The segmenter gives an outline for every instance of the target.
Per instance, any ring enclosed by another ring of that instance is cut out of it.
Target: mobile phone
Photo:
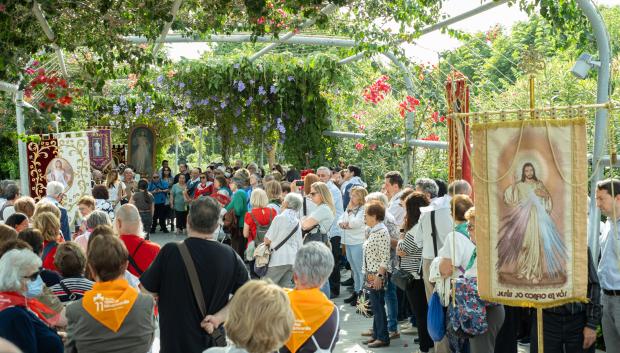
[[[304,181],[302,180],[297,180],[295,183],[295,185],[299,187],[303,187],[304,185]]]

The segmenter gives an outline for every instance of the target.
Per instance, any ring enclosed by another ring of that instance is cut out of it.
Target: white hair
[[[375,201],[379,201],[383,203],[385,208],[389,208],[389,203],[388,199],[386,195],[380,192],[375,192],[368,194],[365,198],[365,202]]]
[[[63,192],[65,188],[63,184],[57,181],[52,181],[47,183],[46,194],[47,196],[56,197],[63,193]]]
[[[293,271],[297,276],[297,280],[305,286],[312,288],[320,288],[328,279],[334,267],[334,261],[332,253],[326,245],[318,241],[311,241],[300,248],[297,253],[293,267]]]
[[[287,208],[292,210],[295,211],[299,211],[301,208],[303,203],[303,199],[302,198],[299,194],[290,192],[286,195],[284,199],[284,203],[285,201],[287,205]]]
[[[14,249],[5,253],[0,259],[0,291],[10,291],[23,292],[22,279],[26,276],[30,275],[40,268],[42,264],[41,260],[31,249]]]
[[[318,173],[318,172],[323,171],[327,172],[331,175],[332,172],[331,171],[328,167],[322,166],[317,169],[317,175]]]
[[[127,223],[137,223],[141,221],[140,215],[138,209],[132,204],[125,204],[120,207],[116,213],[115,218]]]

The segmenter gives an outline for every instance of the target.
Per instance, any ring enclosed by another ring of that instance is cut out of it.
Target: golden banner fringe
[[[546,309],[559,306],[566,304],[579,302],[584,303],[588,303],[591,301],[586,297],[575,297],[557,300],[549,303],[535,303],[530,301],[526,301],[506,299],[499,299],[499,298],[480,295],[480,298],[488,302],[511,306],[521,307]]]

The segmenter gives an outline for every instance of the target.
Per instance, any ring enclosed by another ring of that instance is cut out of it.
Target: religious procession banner
[[[62,183],[65,187],[63,205],[67,210],[70,224],[73,224],[77,211],[77,203],[82,195],[91,195],[91,173],[89,153],[89,140],[86,132],[70,132],[66,133],[55,134],[58,141],[58,157],[56,160],[61,162],[55,165],[55,169],[51,171],[53,179]]]
[[[26,148],[27,152],[28,168],[29,184],[30,186],[29,195],[37,201],[38,201],[46,195],[47,175],[48,166],[58,156],[58,147],[56,138],[51,135],[40,135],[41,138],[39,142],[32,141],[27,143]]]
[[[483,299],[515,306],[524,306],[541,308],[555,306],[566,302],[585,301],[587,296],[587,163],[585,119],[572,117],[531,119],[492,121],[477,118],[473,125],[475,198],[478,282],[479,294]]]
[[[125,165],[126,163],[127,165],[126,151],[126,147],[128,147],[124,144],[115,144],[113,145],[112,146],[112,156],[114,167],[118,167],[121,164]]]
[[[90,165],[95,169],[102,171],[109,166],[112,161],[112,155],[111,132],[110,128],[94,128],[94,130],[87,132],[89,144]]]

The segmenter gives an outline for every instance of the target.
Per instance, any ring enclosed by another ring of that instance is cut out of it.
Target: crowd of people
[[[332,300],[349,291],[344,304],[355,306],[361,315],[372,316],[372,327],[359,338],[370,350],[387,346],[406,329],[415,331],[419,352],[517,352],[517,340],[532,337],[531,352],[537,352],[535,319],[528,310],[485,302],[475,295],[458,298],[460,292],[450,291],[450,283],[476,283],[476,212],[471,197],[474,188],[464,179],[447,184],[440,179],[420,178],[408,186],[398,171],[386,172],[380,190],[368,190],[359,166],[298,171],[275,165],[267,172],[254,163],[212,164],[203,169],[180,163],[176,175],[165,160],[157,172],[138,179],[129,165],[93,177],[92,194],[80,197],[76,216],[69,215],[63,204],[64,186],[55,180],[47,183],[46,196],[39,201],[22,195],[15,181],[0,182],[0,325],[0,345],[6,352],[150,352],[159,327],[160,352],[248,352],[253,353],[334,351],[341,329],[340,311]],[[600,265],[589,258],[588,303],[571,303],[544,311],[544,343],[546,352],[592,352],[601,319],[608,352],[620,351],[620,273],[617,249],[620,208],[620,180],[610,179],[598,183],[597,204],[609,221],[603,230]],[[429,304],[435,295],[446,308],[445,334],[439,336],[429,316]],[[160,232],[186,236],[161,246],[148,239],[159,228]],[[340,274],[349,271],[351,276],[342,282]],[[453,321],[451,315],[465,315]],[[476,310],[468,306],[475,300]]]

